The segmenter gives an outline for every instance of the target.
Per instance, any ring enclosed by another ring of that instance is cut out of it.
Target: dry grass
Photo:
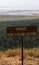
[[[21,58],[22,53],[21,55],[22,50],[20,48],[18,49],[11,50],[11,49],[4,51],[0,51],[0,65],[22,65],[22,56]],[[35,49],[37,48],[32,48],[34,49],[28,49],[30,50],[24,49],[23,52],[23,58],[24,60],[23,61],[24,65],[39,65],[39,48]]]
[[[25,50],[24,48],[24,57],[26,55],[27,57],[27,55],[32,57],[37,58],[39,57],[39,48],[32,48],[34,49]]]
[[[22,52],[20,48],[18,49],[12,50],[10,49],[5,51],[1,51],[0,54],[0,64],[2,65],[6,65],[4,64],[9,65],[21,65],[21,52]]]
[[[32,48],[34,49],[25,50],[24,48],[23,54],[24,52],[24,57],[23,55],[24,61],[24,65],[39,65],[39,48]]]

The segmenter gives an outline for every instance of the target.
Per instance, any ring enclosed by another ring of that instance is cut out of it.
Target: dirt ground
[[[22,65],[22,57],[21,54],[22,56],[21,51],[22,53],[21,49],[14,49],[16,50],[12,50],[0,51],[0,65]],[[34,49],[36,50],[25,50],[24,48],[23,55],[23,65],[39,65],[39,50]]]

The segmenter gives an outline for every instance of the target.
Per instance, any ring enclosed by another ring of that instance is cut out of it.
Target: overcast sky
[[[8,9],[19,10],[20,9],[25,10],[29,9],[28,10],[32,9],[30,10],[35,10],[35,9],[39,10],[39,0],[0,0],[0,10],[3,9]]]

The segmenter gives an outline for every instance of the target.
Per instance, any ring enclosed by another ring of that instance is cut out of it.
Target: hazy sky
[[[0,10],[3,9],[15,9],[13,10],[24,9],[22,10],[26,9],[24,10],[31,9],[33,10],[34,9],[39,9],[39,0],[0,0]]]

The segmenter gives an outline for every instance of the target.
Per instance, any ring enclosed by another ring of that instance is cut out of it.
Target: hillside
[[[22,65],[22,42],[21,37],[14,37],[10,38],[12,37],[7,37],[7,29],[6,31],[7,26],[25,26],[36,25],[37,26],[38,34],[38,35],[34,36],[29,36],[23,37],[23,49],[24,47],[23,52],[23,61],[24,65],[39,65],[39,23],[39,19],[30,19],[28,20],[13,21],[0,21],[0,65],[6,65],[4,64],[9,65]]]

